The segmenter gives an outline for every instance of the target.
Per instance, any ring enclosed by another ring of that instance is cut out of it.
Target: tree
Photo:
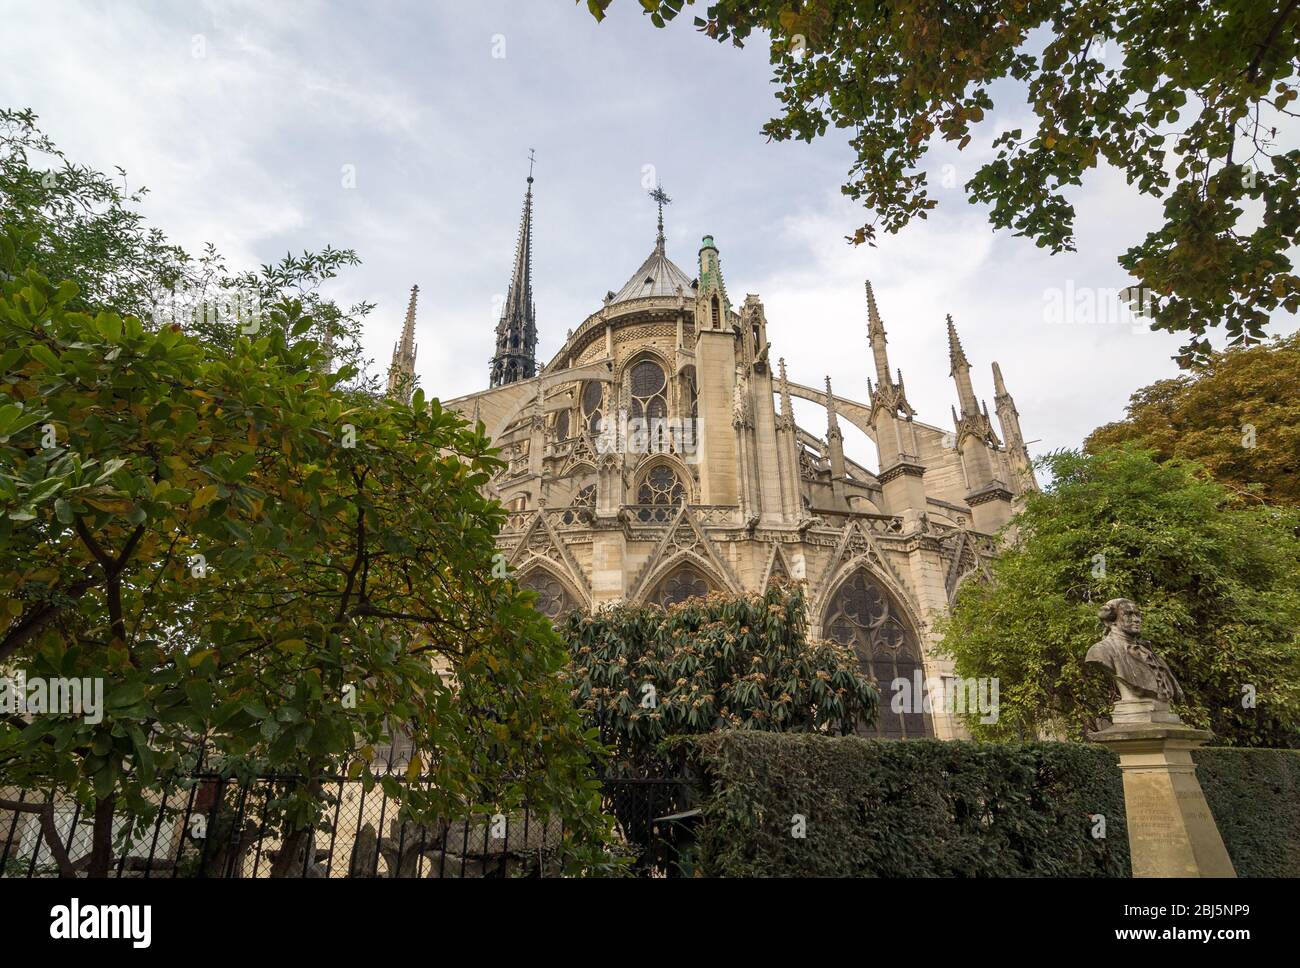
[[[598,729],[614,763],[642,773],[657,773],[665,769],[659,746],[666,737],[735,728],[785,732],[826,731],[845,734],[874,721],[879,701],[877,690],[863,674],[852,651],[832,641],[808,640],[804,587],[775,584],[764,593],[731,598],[717,593],[664,610],[654,605],[618,605],[593,616],[572,611],[561,627],[572,657],[573,699]]]
[[[29,679],[84,679],[104,682],[103,719],[71,713],[5,717],[0,729],[0,770],[18,786],[55,790],[82,803],[94,826],[90,873],[109,871],[115,810],[137,831],[155,815],[157,794],[205,749],[227,769],[292,776],[266,820],[285,839],[282,861],[308,840],[326,802],[318,776],[343,772],[384,788],[415,819],[430,821],[486,805],[505,811],[527,800],[537,813],[563,817],[574,859],[599,860],[599,790],[588,768],[599,752],[572,708],[562,676],[565,646],[510,578],[494,577],[494,542],[504,511],[479,491],[500,463],[484,434],[418,393],[408,407],[340,389],[352,373],[326,371],[317,343],[300,337],[314,325],[294,301],[282,303],[263,335],[219,347],[167,326],[151,331],[136,317],[70,311],[79,289],[18,264],[14,241],[0,235],[0,333],[0,663],[23,668]],[[371,761],[396,723],[415,747],[405,784]]]
[[[672,779],[682,775],[681,752],[666,748],[672,738],[731,729],[782,732],[852,732],[857,724],[873,723],[880,699],[875,686],[863,676],[853,652],[837,643],[808,640],[804,586],[772,584],[765,593],[731,597],[716,593],[663,609],[653,604],[608,606],[595,616],[573,611],[560,626],[572,656],[569,673],[574,704],[596,728],[614,770],[638,780]],[[690,866],[688,858],[675,850],[666,852],[653,818],[679,813],[692,805],[690,790],[652,782],[630,801],[616,785],[609,806],[627,842],[637,845],[638,863]]]
[[[1177,379],[1159,381],[1134,393],[1130,400],[1126,419],[1097,428],[1085,442],[1085,450],[1094,453],[1129,441],[1154,451],[1160,460],[1179,458],[1198,462],[1217,481],[1247,500],[1300,506],[1300,334],[1266,344],[1211,354],[1206,364]]]
[[[1164,224],[1119,257],[1154,328],[1190,334],[1180,358],[1187,363],[1210,351],[1206,333],[1222,323],[1233,345],[1261,337],[1271,310],[1300,308],[1300,283],[1287,250],[1300,243],[1300,149],[1279,147],[1278,136],[1296,115],[1299,0],[1239,3],[1222,0],[1004,0],[990,4],[900,0],[714,0],[694,23],[709,37],[741,46],[757,29],[770,32],[773,78],[783,113],[762,128],[772,140],[814,140],[833,127],[851,129],[856,160],[842,191],[875,211],[875,219],[857,230],[853,242],[872,242],[878,224],[893,233],[935,207],[921,163],[936,138],[965,150],[1011,81],[1027,92],[1033,127],[989,132],[995,154],[964,184],[971,202],[988,203],[992,222],[1055,252],[1074,249],[1072,189],[1102,161],[1122,172],[1139,191],[1163,201]],[[640,0],[655,26],[662,27],[695,0]],[[613,0],[586,0],[591,13],[601,19]]]
[[[1166,659],[1188,696],[1176,710],[1189,724],[1213,730],[1221,744],[1239,746],[1300,746],[1300,511],[1280,506],[1241,505],[1226,488],[1201,476],[1196,466],[1175,460],[1159,464],[1150,452],[1128,447],[1087,454],[1060,452],[1044,461],[1054,481],[1046,491],[1029,495],[1024,510],[1012,520],[1014,540],[992,566],[992,581],[966,581],[959,589],[950,615],[940,623],[942,651],[953,658],[959,677],[999,677],[1000,709],[996,723],[967,722],[977,739],[1023,739],[1045,734],[1077,738],[1100,727],[1112,704],[1114,687],[1104,674],[1084,667],[1084,653],[1105,632],[1096,615],[1101,604],[1117,596],[1133,599],[1143,611],[1143,637]]]

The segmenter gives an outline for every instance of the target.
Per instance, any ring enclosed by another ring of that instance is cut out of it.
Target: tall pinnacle
[[[948,314],[946,318],[950,352],[950,360],[951,365],[954,371],[959,365],[969,367],[969,365],[953,322],[952,316]]]
[[[779,360],[779,383],[781,399],[781,413],[783,417],[793,425],[793,414],[784,358],[782,356]]]
[[[1003,378],[999,363],[995,360],[992,364],[992,369],[995,387],[995,402],[998,397],[1008,396],[1008,393]]]
[[[883,339],[884,329],[878,310],[871,282],[866,279],[865,288],[868,306],[869,336],[875,336],[878,332]]]
[[[883,389],[888,387],[890,381],[885,329],[879,314],[871,282],[866,279],[865,287],[868,309],[868,335],[873,355],[878,385]]]
[[[837,438],[842,436],[838,423],[835,399],[832,389],[830,376],[828,374],[825,379],[826,386],[827,404],[826,408],[827,412],[828,434],[828,438],[833,437]]]
[[[973,390],[970,372],[970,366],[963,349],[951,316],[947,315],[947,324],[951,366],[950,373],[956,384],[963,417],[979,415],[979,408]]]
[[[537,333],[531,281],[533,160],[530,149],[530,169],[511,279],[501,317],[496,328],[496,351],[491,363],[490,385],[494,387],[532,378],[536,370],[535,356]]]

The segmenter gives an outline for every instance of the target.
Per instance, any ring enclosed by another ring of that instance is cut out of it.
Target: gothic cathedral
[[[887,737],[959,736],[961,727],[944,713],[890,713],[886,687],[895,678],[949,676],[950,665],[934,655],[933,619],[945,612],[960,581],[986,568],[998,529],[1009,520],[1021,495],[1036,486],[1015,406],[997,363],[992,364],[999,435],[973,390],[970,367],[951,317],[947,321],[950,372],[958,394],[950,431],[920,421],[909,403],[901,371],[890,371],[885,327],[869,281],[865,287],[866,334],[876,371],[862,402],[788,378],[784,358],[773,363],[764,306],[756,293],[734,306],[725,286],[719,249],[710,235],[703,238],[692,277],[668,257],[663,230],[664,193],[656,188],[660,227],[652,251],[627,281],[573,330],[551,360],[539,366],[531,274],[533,179],[530,174],[509,290],[496,332],[488,389],[443,403],[483,423],[508,463],[489,486],[510,512],[498,542],[522,584],[538,592],[538,607],[550,615],[624,600],[668,605],[712,591],[760,592],[775,575],[808,582],[810,632],[851,646],[886,697],[876,734]],[[415,288],[389,375],[390,392],[408,393],[414,373]],[[845,457],[840,422],[856,425],[877,445],[880,467],[871,470]],[[794,422],[793,397],[816,402],[826,413],[820,434]]]

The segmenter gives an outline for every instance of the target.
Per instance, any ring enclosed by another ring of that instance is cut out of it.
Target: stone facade
[[[692,279],[667,258],[661,230],[651,255],[625,286],[570,332],[560,351],[535,375],[444,403],[483,422],[508,463],[489,486],[510,512],[498,542],[522,584],[538,590],[540,607],[550,615],[621,601],[671,603],[712,590],[739,593],[761,591],[775,575],[808,581],[811,632],[850,644],[885,691],[896,676],[945,676],[950,666],[934,655],[933,619],[945,612],[960,581],[985,569],[994,549],[993,535],[1010,517],[1018,497],[1035,485],[1014,405],[995,363],[996,410],[1005,444],[972,390],[970,369],[951,318],[948,322],[949,360],[960,406],[950,431],[919,421],[907,400],[902,373],[890,374],[885,331],[869,282],[866,288],[867,342],[876,370],[862,402],[787,379],[784,359],[774,366],[763,303],[752,293],[736,309],[727,296],[718,246],[704,237]],[[961,728],[942,713],[895,715],[885,711],[878,731],[882,736],[958,736]],[[874,471],[845,457],[840,422],[861,428],[877,445],[881,466]],[[820,434],[795,424],[792,397],[813,401],[825,408],[828,423]]]

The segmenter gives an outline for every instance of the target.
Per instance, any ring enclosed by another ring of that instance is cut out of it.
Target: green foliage
[[[1088,455],[1060,452],[1044,462],[1055,481],[1045,493],[1032,495],[1011,526],[1012,543],[992,565],[992,583],[966,582],[960,588],[950,615],[940,623],[943,652],[954,659],[958,676],[1000,678],[1000,718],[987,725],[970,716],[967,724],[976,738],[1011,740],[1050,736],[1079,737],[1099,727],[1113,701],[1114,687],[1103,672],[1083,666],[1085,651],[1105,633],[1096,612],[1107,599],[1124,596],[1137,602],[1145,620],[1142,636],[1166,659],[1188,695],[1177,711],[1187,723],[1213,730],[1221,743],[1236,746],[1295,746],[1300,732],[1300,519],[1293,508],[1241,506],[1224,487],[1200,477],[1194,465],[1155,462],[1149,453],[1129,448]],[[1257,706],[1245,708],[1247,686],[1253,687]]]
[[[493,576],[494,540],[504,512],[480,491],[500,462],[485,436],[417,391],[409,408],[340,389],[349,372],[328,373],[316,342],[285,338],[312,325],[296,301],[281,302],[264,334],[214,346],[169,325],[153,331],[133,316],[72,311],[79,289],[17,264],[13,242],[2,249],[0,302],[0,663],[35,676],[104,679],[106,712],[98,725],[72,714],[6,718],[0,726],[0,770],[17,786],[58,790],[85,803],[88,817],[112,803],[143,827],[167,778],[192,766],[201,743],[224,769],[311,778],[339,771],[381,786],[417,819],[457,815],[478,804],[506,811],[527,799],[538,813],[559,813],[573,847],[595,848],[604,830],[590,765],[598,750],[570,703],[562,674],[567,655],[563,643],[513,582]],[[319,819],[323,803],[319,782],[296,781],[268,821],[285,835],[306,830]],[[432,782],[398,784],[371,760],[396,724],[415,744],[411,770]]]
[[[907,877],[1128,876],[1129,868],[1122,788],[1114,755],[1099,747],[1060,743],[991,745],[937,740],[881,741],[858,738],[731,732],[683,740],[706,783],[695,855],[703,876],[768,877]],[[1105,838],[1092,836],[1098,813],[1106,818]],[[805,837],[794,836],[797,815],[805,819]]]
[[[727,732],[678,740],[702,778],[702,817],[693,854],[699,873],[705,876],[1001,877],[1038,876],[1129,877],[1130,868],[1122,782],[1115,755],[1099,746],[1067,743],[1000,744],[923,740],[895,742],[820,736]],[[1239,877],[1300,876],[1300,751],[1204,748],[1194,752],[1197,775]],[[805,818],[805,838],[792,837],[795,814]],[[1105,837],[1094,837],[1097,814],[1105,818]]]
[[[1248,750],[1224,748],[1202,748],[1193,753],[1201,786],[1239,877],[1300,877],[1300,750]]]
[[[1177,379],[1159,381],[1132,394],[1126,419],[1100,427],[1088,437],[1084,448],[1093,453],[1128,441],[1155,451],[1158,459],[1182,458],[1200,463],[1215,480],[1247,499],[1300,506],[1300,333],[1266,344],[1211,354],[1206,364]]]
[[[18,265],[39,264],[52,279],[77,279],[79,289],[69,308],[85,310],[115,309],[145,318],[161,294],[179,284],[190,270],[190,259],[182,249],[167,242],[160,230],[148,227],[135,207],[147,193],[147,188],[129,189],[124,171],[118,169],[116,179],[69,160],[36,125],[37,117],[30,111],[0,110],[0,219],[17,248],[14,257]]]
[[[988,135],[992,154],[964,184],[971,202],[988,203],[992,222],[1055,252],[1073,249],[1075,209],[1070,199],[1089,171],[1106,162],[1141,192],[1163,201],[1164,223],[1120,256],[1119,263],[1155,299],[1153,327],[1192,335],[1181,359],[1186,362],[1210,352],[1204,333],[1222,324],[1233,343],[1261,335],[1272,309],[1300,309],[1300,282],[1288,251],[1300,243],[1300,149],[1277,144],[1279,131],[1293,130],[1300,52],[1300,7],[1292,0],[1258,2],[1134,0],[1118,3],[1024,0],[971,4],[908,0],[712,0],[695,26],[714,40],[742,45],[756,30],[769,32],[773,79],[783,114],[764,125],[763,133],[776,140],[823,138],[831,127],[850,130],[856,158],[842,191],[874,211],[877,219],[859,228],[853,241],[871,242],[878,223],[892,233],[936,207],[923,166],[926,153],[938,138],[966,149],[977,135]],[[1033,118],[1027,128],[976,130],[995,108],[994,98],[1023,91]],[[639,0],[656,27],[662,27],[683,9],[683,0]],[[588,9],[600,20],[613,0],[587,0]]]
[[[807,640],[804,586],[774,584],[764,593],[735,598],[717,594],[689,600],[665,611],[657,606],[621,605],[607,608],[595,616],[571,612],[562,628],[572,656],[571,674],[574,702],[596,724],[615,761],[654,773],[660,768],[657,748],[668,737],[730,729],[769,731],[812,731],[851,732],[857,724],[874,722],[880,698],[850,650],[834,642]]]

